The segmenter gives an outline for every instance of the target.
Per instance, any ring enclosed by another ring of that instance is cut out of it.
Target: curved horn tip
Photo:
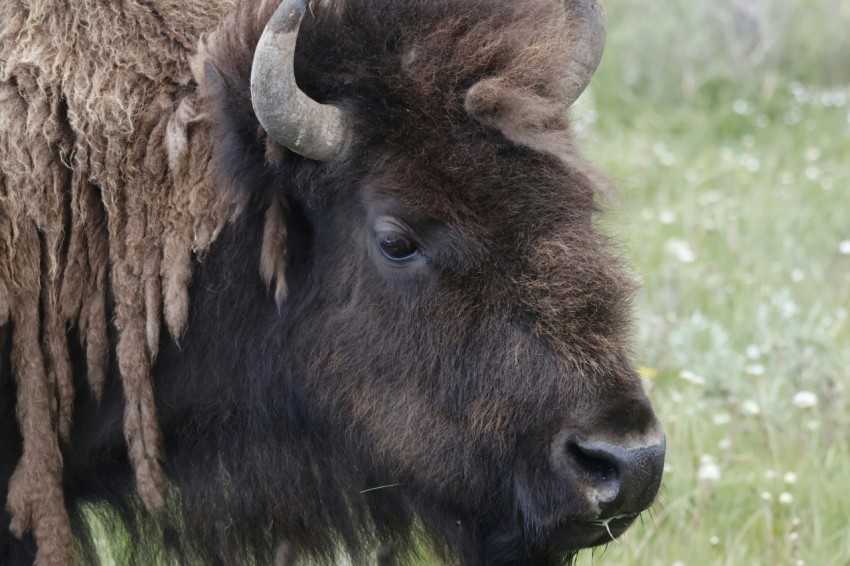
[[[279,33],[287,33],[297,29],[307,10],[307,2],[304,0],[282,0],[278,7],[272,15],[264,28],[264,32]]]
[[[601,0],[576,0],[571,6],[567,7],[567,15],[573,17],[575,22],[574,35],[576,49],[574,55],[567,64],[566,74],[567,92],[567,104],[572,104],[587,87],[601,60],[604,48],[607,33],[606,16],[604,7]]]
[[[297,87],[294,72],[294,61],[295,47],[301,22],[306,10],[306,0],[284,0],[275,11],[266,26],[256,48],[251,71],[251,94],[253,107],[259,123],[273,139],[297,154],[319,161],[329,161],[338,155],[343,149],[349,136],[342,111],[338,107],[328,104],[321,104],[311,99]]]

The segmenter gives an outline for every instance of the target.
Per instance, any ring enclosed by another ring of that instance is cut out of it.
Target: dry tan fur
[[[62,460],[59,446],[71,433],[74,392],[67,338],[69,329],[77,328],[86,356],[88,383],[95,397],[103,392],[109,352],[106,295],[114,296],[114,324],[118,337],[116,354],[126,396],[124,431],[142,502],[152,511],[162,507],[166,485],[161,467],[162,441],[156,419],[150,370],[157,353],[163,319],[173,339],[179,339],[187,320],[193,253],[202,254],[214,240],[234,207],[212,184],[212,127],[198,111],[199,92],[189,63],[199,37],[213,27],[231,0],[184,2],[153,0],[117,4],[95,0],[6,0],[0,4],[0,312],[0,326],[11,321],[13,374],[18,388],[17,414],[25,449],[10,484],[7,504],[16,536],[31,529],[38,544],[37,565],[73,565],[76,556],[61,486]],[[281,248],[280,211],[270,211],[270,245]],[[281,289],[280,267],[274,264],[269,269]]]
[[[287,233],[284,212],[284,206],[279,198],[274,198],[266,212],[261,257],[261,274],[264,280],[270,288],[273,282],[275,286],[274,292],[276,301],[279,306],[287,296],[287,290],[285,276],[285,271],[287,258],[286,239]]]

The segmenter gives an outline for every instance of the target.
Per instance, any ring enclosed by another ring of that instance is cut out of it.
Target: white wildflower
[[[740,99],[736,99],[733,104],[733,112],[738,115],[746,115],[750,113],[750,106],[747,101]]]
[[[727,424],[731,421],[731,417],[728,413],[722,412],[714,415],[712,419],[713,423],[717,426],[722,426]]]
[[[811,181],[815,181],[819,179],[821,175],[821,171],[819,167],[812,165],[805,167],[804,174],[807,179]]]
[[[816,394],[809,391],[799,391],[794,396],[792,400],[793,406],[800,409],[809,409],[814,407],[817,405],[818,401]]]
[[[745,400],[741,405],[741,412],[746,415],[755,416],[759,415],[761,412],[760,406],[756,402],[752,400]]]
[[[788,505],[792,504],[794,499],[792,494],[788,492],[781,492],[778,498],[779,503],[784,505]]]
[[[658,142],[653,145],[653,152],[660,163],[665,166],[669,167],[676,163],[676,157],[663,142]]]
[[[688,382],[701,386],[705,385],[705,378],[689,370],[682,370],[680,373],[680,378]]]
[[[693,263],[696,259],[696,255],[688,242],[678,238],[673,238],[667,242],[666,249],[668,253],[683,263]]]
[[[704,193],[700,194],[697,198],[699,204],[704,206],[712,204],[717,203],[723,200],[723,196],[722,193],[716,190],[711,190]]]
[[[760,497],[763,501],[768,502],[772,501],[772,494],[768,491],[765,491],[761,492]]]
[[[797,473],[791,472],[786,472],[783,477],[783,481],[787,484],[792,485],[796,483],[798,478],[796,474]]]
[[[847,95],[845,91],[839,88],[836,88],[831,90],[827,90],[821,93],[821,104],[825,107],[839,108],[845,106],[847,103]]]
[[[697,476],[700,481],[709,482],[718,482],[721,478],[721,471],[718,465],[711,459],[707,459],[704,458],[699,468]]]
[[[743,167],[748,171],[752,173],[758,172],[761,168],[761,164],[759,159],[749,154],[742,154],[739,158],[739,164]]]
[[[765,373],[765,369],[763,365],[759,364],[750,364],[745,367],[745,372],[751,375],[756,376],[760,376]]]
[[[840,242],[839,247],[839,252],[843,255],[850,255],[850,239],[848,239]]]
[[[673,212],[666,210],[660,213],[658,217],[661,224],[669,225],[675,223],[675,216]]]

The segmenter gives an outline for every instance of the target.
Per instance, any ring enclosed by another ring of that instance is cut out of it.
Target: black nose
[[[625,447],[601,441],[572,440],[567,442],[565,448],[566,462],[585,492],[590,502],[598,505],[600,517],[609,517],[621,514],[631,514],[641,512],[651,504],[659,489],[662,475],[665,455],[666,439],[662,434],[660,439],[650,444]]]

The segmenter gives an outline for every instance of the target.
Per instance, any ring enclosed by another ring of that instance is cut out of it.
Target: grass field
[[[608,3],[609,41],[602,68],[574,112],[585,152],[614,177],[621,190],[606,221],[623,242],[645,287],[637,303],[640,334],[633,350],[668,436],[668,466],[661,503],[620,541],[580,557],[579,565],[850,565],[850,231],[850,4],[849,0],[720,0],[716,2],[616,0]]]

